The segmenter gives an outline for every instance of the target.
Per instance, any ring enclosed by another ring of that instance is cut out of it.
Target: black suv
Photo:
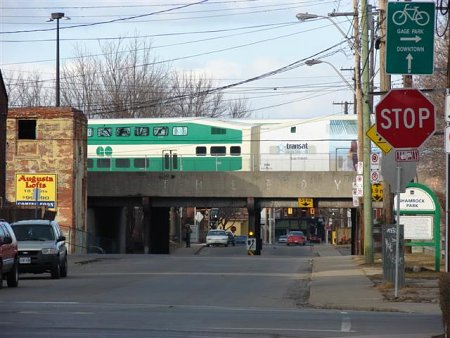
[[[56,221],[44,220],[23,220],[11,224],[18,241],[19,261],[19,272],[40,273],[50,272],[53,279],[57,279],[61,277],[66,277],[68,272],[67,253],[67,249],[65,243],[65,237]]]

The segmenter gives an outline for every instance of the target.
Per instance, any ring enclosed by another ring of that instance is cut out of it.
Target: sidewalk
[[[439,303],[421,303],[390,301],[385,300],[380,292],[374,287],[374,283],[368,277],[369,274],[382,274],[381,268],[363,266],[353,257],[349,255],[342,255],[334,245],[321,244],[312,247],[317,256],[313,257],[313,262],[310,286],[310,293],[309,302],[310,306],[317,308],[323,308],[349,310],[372,311],[391,311],[411,313],[442,314]],[[194,244],[189,248],[181,247],[173,251],[173,255],[195,255],[203,246],[203,244]]]

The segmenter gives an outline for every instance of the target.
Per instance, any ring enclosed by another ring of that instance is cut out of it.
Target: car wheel
[[[19,261],[15,260],[12,270],[7,274],[7,283],[8,287],[17,287],[19,283],[19,279],[18,262]]]
[[[228,247],[228,244],[225,244],[225,247]]]
[[[60,271],[60,276],[63,277],[67,277],[68,269],[67,255],[66,253],[64,263],[61,268]]]
[[[51,278],[54,279],[59,279],[61,276],[61,269],[59,261],[52,267],[51,272]]]

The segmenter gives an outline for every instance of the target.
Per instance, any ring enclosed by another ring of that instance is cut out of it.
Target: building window
[[[213,146],[210,148],[210,152],[212,156],[225,156],[226,154],[226,147],[224,146]]]
[[[97,159],[97,168],[111,168],[111,160],[108,158],[100,158],[102,159]]]
[[[168,127],[154,127],[153,130],[153,136],[167,136],[168,134]]]
[[[296,127],[294,126],[292,127],[291,128],[291,133],[296,133]]]
[[[226,129],[223,128],[213,127],[211,129],[211,134],[214,135],[222,135],[226,134]]]
[[[196,148],[196,156],[206,156],[207,152],[206,147],[204,146],[199,146],[197,147]]]
[[[117,127],[116,130],[116,136],[120,137],[124,137],[130,136],[131,132],[131,128],[129,127]]]
[[[116,159],[116,167],[119,168],[129,168],[130,166],[130,159],[126,158],[118,158],[120,159]]]
[[[149,127],[135,127],[135,136],[149,136]]]
[[[185,126],[175,126],[177,127],[173,127],[172,132],[174,136],[186,136],[188,133],[188,128]]]
[[[241,154],[241,147],[239,146],[231,146],[230,149],[230,155],[233,156],[240,156]]]
[[[112,133],[112,128],[108,127],[102,127],[97,129],[97,136],[100,137],[111,137]]]
[[[94,167],[94,160],[92,159],[87,159],[87,168],[90,169]]]
[[[36,120],[18,120],[18,139],[23,139],[34,140],[37,138],[36,127],[37,125]]]

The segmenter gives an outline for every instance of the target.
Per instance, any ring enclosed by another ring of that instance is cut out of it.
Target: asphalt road
[[[439,316],[310,309],[306,304],[313,251],[308,247],[295,247],[275,246],[264,249],[264,256],[247,256],[244,246],[223,248],[217,247],[202,249],[196,256],[154,255],[91,255],[70,257],[69,277],[54,281],[47,275],[21,275],[19,288],[3,288],[0,292],[0,337],[199,337],[403,337],[424,337],[441,323]]]

